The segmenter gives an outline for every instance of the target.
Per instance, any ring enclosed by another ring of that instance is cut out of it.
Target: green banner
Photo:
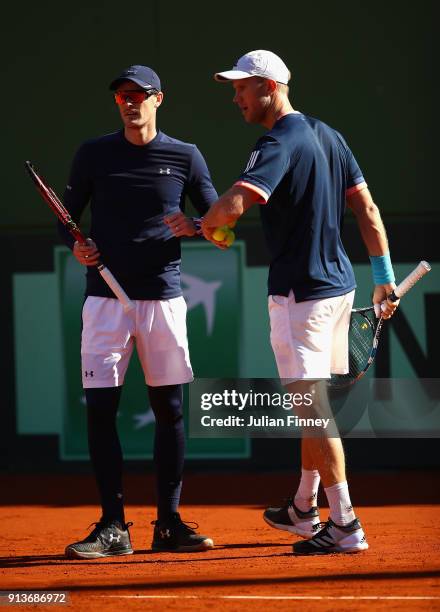
[[[182,288],[188,308],[187,324],[192,366],[196,376],[207,377],[229,377],[240,376],[241,343],[244,245],[238,242],[226,251],[221,252],[205,242],[185,242],[182,246]],[[56,251],[55,266],[60,294],[61,323],[63,340],[63,357],[66,375],[64,411],[61,438],[61,455],[63,459],[84,459],[88,458],[85,403],[81,380],[80,353],[81,318],[85,280],[83,271],[67,248],[59,247]],[[151,458],[153,453],[154,415],[149,405],[144,377],[137,357],[134,353],[126,376],[118,418],[118,428],[125,457],[129,459]],[[248,439],[212,440],[187,438],[187,458],[246,458],[250,456],[250,443]],[[188,416],[188,385],[185,389],[185,416]]]

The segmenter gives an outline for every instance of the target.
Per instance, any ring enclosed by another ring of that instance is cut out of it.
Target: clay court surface
[[[152,477],[130,476],[126,479],[127,519],[135,523],[131,529],[134,555],[87,561],[74,561],[63,558],[64,545],[86,536],[88,524],[99,518],[91,477],[86,476],[60,476],[4,477],[1,497],[0,590],[39,590],[68,591],[70,603],[55,609],[92,610],[223,610],[382,610],[440,610],[440,514],[438,502],[438,474],[409,472],[353,476],[352,497],[358,504],[358,514],[365,527],[370,549],[361,554],[297,557],[290,554],[294,536],[271,528],[260,518],[265,505],[279,501],[289,492],[286,488],[294,479],[288,474],[188,474],[181,513],[184,520],[197,520],[202,533],[209,534],[217,544],[214,550],[197,554],[150,553],[152,530],[150,522],[155,517],[151,498],[148,507],[148,492],[152,487]],[[420,489],[424,497],[424,504],[414,503]],[[327,519],[327,510],[322,506],[321,519]],[[54,609],[40,604],[32,609]]]

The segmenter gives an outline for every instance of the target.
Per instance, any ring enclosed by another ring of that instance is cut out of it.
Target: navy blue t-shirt
[[[131,299],[168,299],[181,296],[180,275],[181,250],[179,238],[174,237],[163,218],[180,210],[184,211],[185,195],[188,195],[198,212],[203,215],[217,198],[206,163],[196,146],[169,137],[159,131],[156,137],[146,145],[138,146],[127,141],[122,130],[84,143],[79,149],[74,159],[68,184],[65,191],[64,202],[73,219],[78,223],[85,207],[91,202],[91,227],[90,236],[96,243],[104,261]],[[87,267],[87,296],[115,297],[94,267]],[[61,235],[66,244],[72,249],[74,241],[64,226],[59,225]]]
[[[366,186],[363,176],[349,148],[340,134],[322,122],[301,113],[291,113],[278,120],[272,129],[259,139],[246,167],[237,184],[246,186],[260,193],[262,205],[260,209],[263,228],[271,257],[268,282],[268,295],[288,295],[292,289],[298,302],[343,295],[356,287],[352,267],[341,241],[346,195]]]

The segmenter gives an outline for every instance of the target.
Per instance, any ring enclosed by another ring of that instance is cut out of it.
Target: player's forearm
[[[386,254],[389,250],[385,228],[382,221],[379,209],[374,202],[370,192],[368,188],[364,188],[347,198],[347,204],[355,216],[358,224],[363,241],[370,256],[381,256]]]
[[[210,208],[207,214],[204,218],[203,223],[204,227],[220,227],[224,225],[230,224],[236,221],[253,205],[258,201],[259,197],[257,193],[245,187],[238,185],[234,185],[216,201]]]
[[[389,246],[385,228],[378,208],[373,202],[360,211],[354,211],[362,238],[365,245],[370,256],[379,256],[384,255],[389,252]]]
[[[204,226],[213,227],[220,227],[229,223],[236,221],[244,212],[243,198],[241,194],[232,189],[221,196],[209,209],[203,219]]]
[[[354,194],[348,201],[348,205],[352,210],[356,217],[363,240],[367,248],[372,268],[373,278],[374,284],[382,287],[381,292],[385,290],[389,293],[393,286],[395,279],[390,256],[388,242],[385,230],[378,207],[374,203],[368,189],[363,189],[358,194]]]

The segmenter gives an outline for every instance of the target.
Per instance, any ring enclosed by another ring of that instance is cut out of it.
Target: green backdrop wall
[[[107,87],[121,69],[132,63],[144,63],[155,68],[162,78],[165,100],[159,114],[159,127],[176,137],[197,143],[207,159],[219,191],[224,191],[242,170],[260,128],[246,126],[232,103],[232,87],[213,82],[213,72],[230,67],[239,56],[250,49],[267,48],[281,55],[292,71],[292,97],[295,107],[330,123],[344,134],[355,153],[378,203],[386,215],[431,215],[437,211],[434,168],[436,153],[434,110],[438,105],[438,76],[435,70],[438,45],[434,15],[435,0],[407,1],[358,0],[295,2],[278,2],[271,11],[267,2],[238,3],[227,0],[219,3],[148,0],[130,7],[114,0],[71,3],[47,0],[40,2],[9,3],[3,10],[2,52],[3,94],[3,141],[8,151],[3,164],[3,201],[0,230],[47,231],[52,225],[50,213],[42,208],[24,175],[23,160],[30,157],[62,193],[73,153],[81,141],[119,128],[119,118]]]
[[[231,86],[214,83],[213,72],[231,67],[237,58],[250,49],[269,48],[283,57],[292,72],[291,95],[295,108],[326,121],[343,133],[356,155],[375,198],[386,218],[395,263],[412,264],[422,258],[440,262],[438,243],[439,220],[436,188],[438,127],[438,42],[435,0],[420,0],[417,4],[404,0],[279,2],[272,7],[261,0],[242,4],[225,0],[219,3],[148,0],[129,6],[113,0],[68,3],[52,0],[37,3],[26,0],[2,7],[2,70],[4,91],[1,97],[3,145],[0,260],[2,343],[3,402],[0,469],[55,466],[59,440],[40,424],[40,437],[20,433],[21,418],[16,405],[25,403],[28,390],[18,384],[24,371],[20,367],[26,326],[18,325],[13,299],[17,287],[28,296],[45,294],[45,301],[34,300],[32,311],[42,322],[57,304],[52,284],[54,247],[58,242],[52,217],[24,172],[24,159],[32,159],[62,195],[73,153],[82,141],[119,128],[119,117],[107,88],[110,81],[128,64],[145,63],[159,71],[166,97],[159,114],[159,128],[175,137],[196,143],[206,157],[219,193],[226,189],[241,171],[262,128],[246,125],[232,103]],[[355,445],[353,465],[401,465],[438,465],[437,440],[417,444],[398,441],[392,454],[388,445]],[[240,224],[237,235],[247,243],[245,286],[255,286],[268,260],[256,218],[257,210],[250,210]],[[365,264],[365,251],[354,228],[347,224],[348,249],[354,264]],[[438,283],[433,276],[429,310],[432,333],[438,337],[437,312]],[[280,444],[270,449],[275,463],[288,464],[292,450]],[[45,352],[38,344],[38,355],[56,354],[59,338],[49,333]],[[253,462],[264,461],[267,451],[260,453],[260,441],[254,440]],[[55,367],[52,376],[64,374]],[[422,368],[424,376],[434,375]]]

